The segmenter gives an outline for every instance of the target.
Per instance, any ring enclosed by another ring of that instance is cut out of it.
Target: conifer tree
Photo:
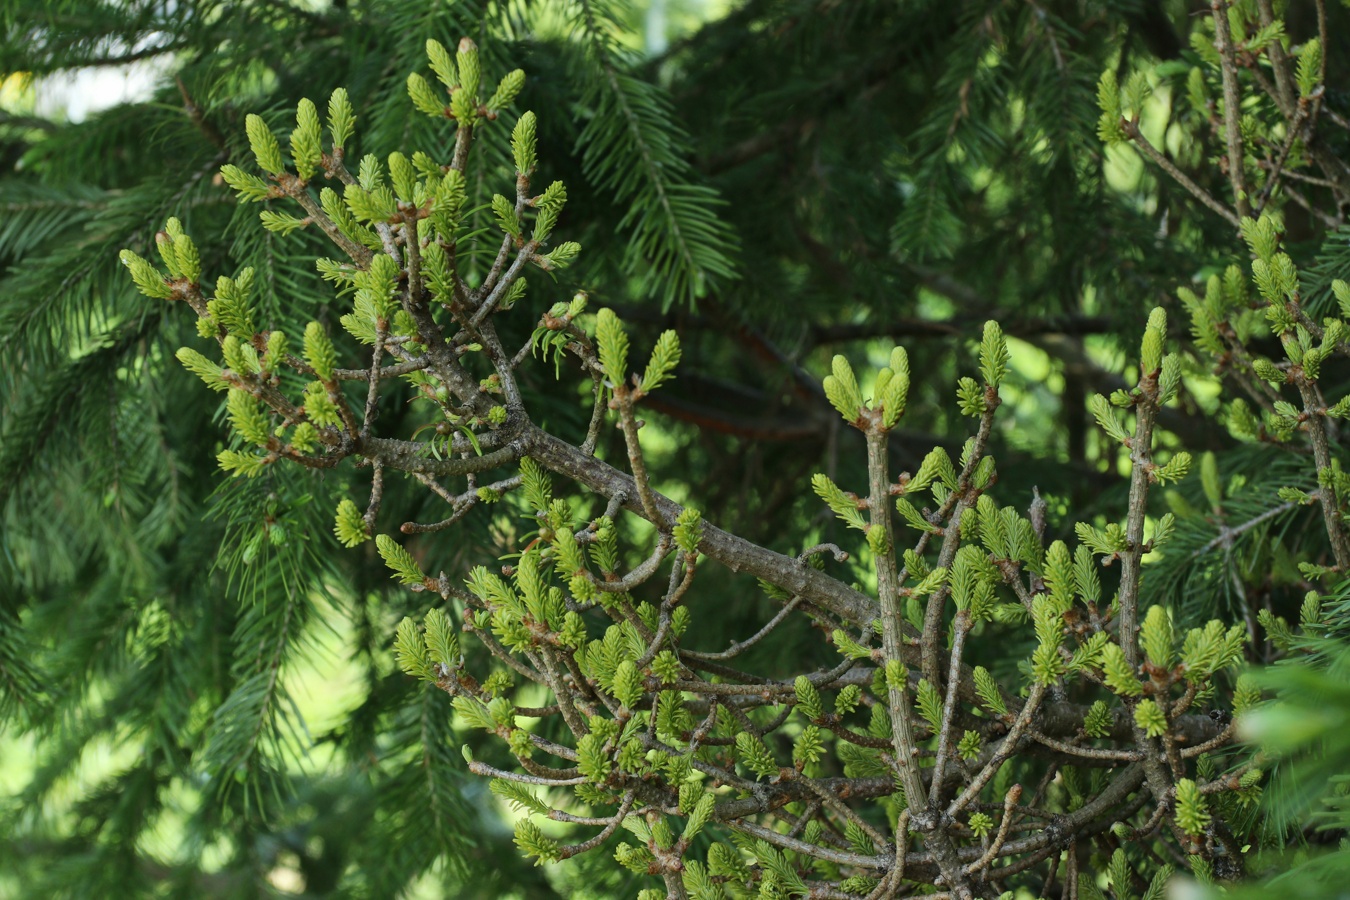
[[[1310,800],[1276,776],[1269,807],[1256,802],[1284,747],[1238,748],[1261,690],[1338,676],[1339,582],[1350,565],[1342,449],[1350,267],[1340,229],[1348,180],[1336,8],[1252,0],[1187,14],[1155,4],[806,4],[749,0],[653,56],[633,50],[638,8],[617,1],[544,4],[129,5],[5,17],[5,65],[32,74],[157,56],[173,77],[156,98],[67,125],[7,114],[3,301],[1,706],[7,737],[38,750],[5,817],[7,876],[31,895],[290,892],[388,897],[430,878],[465,896],[902,896],[920,893],[1157,896],[1176,867],[1203,883],[1259,877],[1291,842]],[[342,702],[311,722],[306,687],[347,680]],[[1255,680],[1241,666],[1288,655],[1304,661]]]

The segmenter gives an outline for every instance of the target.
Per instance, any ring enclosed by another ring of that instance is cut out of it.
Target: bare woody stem
[[[1141,568],[1144,551],[1144,533],[1149,487],[1154,466],[1152,459],[1152,437],[1159,405],[1158,371],[1141,373],[1135,408],[1136,414],[1135,431],[1130,444],[1131,476],[1126,525],[1126,549],[1120,554],[1121,576],[1119,591],[1119,631],[1118,640],[1128,665],[1133,671],[1139,666],[1139,650],[1136,634],[1138,626]],[[1160,803],[1167,796],[1171,785],[1157,755],[1155,742],[1136,721],[1133,726],[1135,740],[1143,755],[1142,763],[1149,788]],[[1133,712],[1134,703],[1126,703]]]
[[[1267,49],[1267,54],[1270,60],[1276,88],[1274,99],[1287,120],[1296,115],[1297,100],[1290,73],[1289,59],[1281,42],[1277,39],[1271,42]],[[1258,17],[1263,29],[1272,26],[1276,18],[1272,0],[1257,0]]]
[[[933,772],[928,803],[935,808],[941,804],[946,771],[952,748],[952,732],[956,717],[956,706],[961,680],[961,660],[970,624],[970,618],[967,609],[958,610],[952,625],[953,636],[946,693],[938,739],[937,757]]]
[[[996,752],[956,799],[947,807],[946,816],[954,816],[978,799],[981,790],[989,782],[1002,766],[1016,751],[1018,744],[1040,705],[1045,693],[1046,686],[1037,680],[1032,685],[1025,701],[1011,729]]]
[[[887,461],[887,435],[874,421],[866,434],[868,457],[870,529],[881,529],[882,540],[869,537],[869,543],[880,548],[875,556],[886,672],[898,666],[905,672],[900,587],[894,552],[894,531],[890,508],[890,486]],[[919,770],[917,745],[906,687],[907,677],[888,678],[888,702],[897,777],[903,787],[910,811],[916,822],[926,827],[925,841],[947,884],[960,896],[970,895],[955,846],[936,815],[919,812],[925,797],[922,775]],[[903,847],[903,836],[899,836],[898,845]]]
[[[1136,406],[1136,428],[1130,443],[1131,476],[1126,525],[1126,549],[1120,553],[1121,573],[1119,592],[1119,642],[1129,666],[1138,667],[1138,646],[1136,638],[1141,567],[1144,550],[1144,532],[1150,479],[1153,466],[1151,448],[1157,409],[1157,372],[1142,374]]]
[[[1243,166],[1243,150],[1240,129],[1240,103],[1237,80],[1237,67],[1230,25],[1228,20],[1226,0],[1211,0],[1210,8],[1216,31],[1216,48],[1221,56],[1221,72],[1224,102],[1223,118],[1227,152],[1227,170],[1239,219],[1251,216],[1251,209]]]
[[[615,397],[619,410],[620,425],[624,436],[631,470],[645,517],[664,531],[670,524],[658,507],[649,479],[639,437],[639,425],[633,408],[632,391],[626,384],[615,385]]]
[[[893,553],[894,537],[889,505],[889,488],[886,458],[886,435],[877,428],[867,432],[870,528],[881,530],[884,538],[879,544],[883,549],[875,558],[883,635],[883,652],[887,664],[894,662],[904,667],[902,612],[899,581]],[[917,743],[904,678],[897,683],[889,683],[888,706],[893,728],[893,744],[899,777],[911,805],[921,803],[925,793],[917,762]]]
[[[1138,122],[1130,119],[1122,119],[1122,128],[1134,144],[1152,161],[1205,206],[1223,218],[1236,228],[1241,228],[1241,217],[1226,206],[1182,171],[1143,135]]]
[[[1329,438],[1324,420],[1325,408],[1313,383],[1301,372],[1297,377],[1297,383],[1303,403],[1307,427],[1311,440],[1315,464],[1320,482],[1323,472],[1331,471],[1332,457]],[[1318,494],[1324,522],[1337,567],[1343,572],[1350,571],[1350,541],[1347,537],[1334,486],[1324,483]]]
[[[948,502],[956,501],[946,521],[944,537],[936,565],[950,570],[960,544],[960,522],[965,510],[976,505],[977,493],[973,488],[971,477],[983,456],[992,432],[993,418],[1001,402],[997,391],[993,386],[985,385],[985,410],[981,415],[978,429],[972,448],[958,477],[957,487]],[[940,684],[940,658],[939,643],[943,613],[950,590],[950,582],[946,582],[928,599],[921,638],[922,673],[935,687]]]

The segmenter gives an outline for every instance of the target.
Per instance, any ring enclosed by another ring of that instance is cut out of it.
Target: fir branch
[[[716,212],[722,202],[716,191],[692,178],[686,135],[674,121],[670,103],[659,88],[626,71],[624,53],[613,37],[622,9],[614,0],[580,0],[574,26],[585,47],[588,91],[586,102],[595,112],[578,139],[585,174],[597,189],[612,192],[616,202],[629,204],[618,228],[632,230],[624,256],[624,269],[639,278],[643,295],[660,297],[664,309],[677,303],[692,304],[724,281],[734,279],[735,236]]]

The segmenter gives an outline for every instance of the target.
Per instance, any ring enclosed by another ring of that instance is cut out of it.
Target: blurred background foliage
[[[818,384],[834,352],[879,366],[892,341],[907,346],[917,382],[892,448],[897,467],[911,469],[934,443],[957,448],[966,437],[947,387],[969,370],[981,322],[996,317],[1013,340],[1012,370],[992,451],[999,461],[998,502],[1026,508],[1035,486],[1048,503],[1051,538],[1066,537],[1074,518],[1114,519],[1125,504],[1119,450],[1096,434],[1083,398],[1125,385],[1123,339],[1135,340],[1151,306],[1179,309],[1174,290],[1247,260],[1230,227],[1123,147],[1105,150],[1096,135],[1095,85],[1103,71],[1152,67],[1154,88],[1142,121],[1149,138],[1217,196],[1226,190],[1208,120],[1183,102],[1197,5],[1177,0],[742,0],[332,0],[5,0],[0,7],[0,777],[0,896],[631,897],[637,881],[597,853],[545,870],[529,867],[510,844],[510,813],[463,771],[461,743],[489,762],[501,750],[455,727],[445,705],[393,670],[392,627],[419,602],[393,586],[371,548],[340,552],[328,516],[363,471],[310,476],[282,466],[253,481],[220,477],[221,409],[171,357],[196,339],[188,316],[135,295],[116,258],[123,246],[145,252],[167,215],[180,216],[213,274],[254,266],[265,328],[325,321],[333,297],[311,266],[322,242],[304,231],[285,238],[260,230],[216,175],[221,164],[247,160],[243,116],[258,111],[279,127],[298,100],[346,87],[358,107],[356,153],[448,149],[453,134],[414,112],[403,79],[424,67],[424,41],[475,37],[491,74],[521,65],[529,78],[517,107],[538,112],[543,177],[565,179],[570,199],[561,228],[585,253],[554,282],[532,281],[528,306],[539,310],[583,287],[620,314],[644,346],[663,328],[677,328],[686,354],[676,381],[653,400],[646,440],[662,487],[718,524],[779,550],[799,550],[837,533],[806,487],[814,471],[857,482],[862,439],[841,429]],[[1180,520],[1177,538],[1146,579],[1146,602],[1167,602],[1186,625],[1216,616],[1250,623],[1254,664],[1286,655],[1254,625],[1262,608],[1294,620],[1307,585],[1293,563],[1327,556],[1317,512],[1275,498],[1312,469],[1288,448],[1239,442],[1225,427],[1217,372],[1193,354],[1179,402],[1164,415],[1162,446],[1214,452],[1212,479],[1189,478],[1164,498]],[[1348,731],[1335,724],[1298,733],[1310,763],[1289,767],[1272,823],[1294,848],[1337,841],[1350,823],[1331,776],[1349,770]],[[1330,625],[1270,674],[1270,688],[1346,722],[1347,634]],[[529,523],[509,504],[479,510],[464,527],[412,543],[425,568],[455,573],[510,553]],[[1287,240],[1314,308],[1350,270],[1347,230],[1287,205]],[[718,615],[701,618],[697,641],[712,650],[755,630],[773,607],[751,583],[725,575]],[[587,412],[579,383],[541,364],[525,383],[546,428],[579,435]],[[385,495],[386,528],[424,517],[425,492],[394,481]],[[1350,14],[1330,3],[1329,85],[1343,85]],[[93,109],[84,93],[133,72],[146,89]],[[472,188],[480,208],[497,184],[490,144]],[[1024,649],[980,645],[973,650],[996,675]],[[1286,10],[1289,34],[1315,33],[1313,2]],[[801,627],[802,660],[828,651]],[[1345,114],[1350,97],[1332,89],[1327,107]],[[1186,341],[1185,315],[1172,316],[1175,340]]]

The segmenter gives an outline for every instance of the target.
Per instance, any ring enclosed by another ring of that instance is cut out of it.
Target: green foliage
[[[797,676],[794,686],[798,704],[797,709],[807,720],[818,720],[823,714],[823,708],[820,695],[814,686],[806,676]]]
[[[836,694],[835,712],[840,715],[846,715],[855,710],[861,699],[861,689],[854,685],[847,685]]]
[[[434,118],[443,118],[447,112],[446,107],[423,76],[418,73],[414,72],[409,74],[405,84],[407,92],[415,107],[421,112]]]
[[[478,113],[479,90],[481,77],[477,48],[473,41],[467,38],[461,38],[455,58],[458,86],[452,95],[452,113],[461,126],[472,125]]]
[[[259,167],[269,174],[280,175],[285,172],[285,166],[276,137],[260,116],[250,113],[246,118],[247,135],[251,150]]]
[[[1157,307],[1150,313],[1148,322],[1145,328],[1141,349],[1140,363],[1141,369],[1145,374],[1157,373],[1161,366],[1164,342],[1166,337],[1166,313],[1161,307]]]
[[[1108,400],[1100,394],[1095,394],[1089,400],[1089,407],[1098,424],[1109,437],[1121,444],[1127,444],[1129,436],[1117,415],[1111,408]]]
[[[432,661],[419,630],[411,618],[405,617],[398,626],[394,645],[397,664],[403,672],[424,681],[435,682],[435,677],[432,667]]]
[[[1119,900],[1128,900],[1132,897],[1131,884],[1131,871],[1127,857],[1123,848],[1118,848],[1112,853],[1107,872],[1109,882],[1113,892]]]
[[[1202,835],[1211,820],[1205,800],[1195,782],[1190,779],[1180,779],[1176,785],[1177,823],[1186,833],[1195,836]]]
[[[343,199],[355,220],[375,224],[389,223],[396,215],[396,200],[388,187],[381,185],[372,190],[356,184],[348,184],[343,194]]]
[[[516,214],[512,203],[504,196],[497,194],[491,199],[491,207],[502,231],[513,238],[518,242],[521,240],[521,224]]]
[[[812,487],[815,492],[838,517],[852,527],[865,531],[867,527],[862,517],[857,500],[849,496],[824,474],[818,474],[812,477]]]
[[[410,203],[414,202],[416,174],[411,163],[405,155],[397,151],[390,154],[387,158],[391,180],[394,187],[395,194],[399,201],[405,203]]]
[[[708,869],[699,860],[689,860],[682,876],[684,886],[691,900],[724,900],[726,894],[721,884],[714,882]]]
[[[985,384],[997,388],[1006,374],[1010,357],[1005,338],[999,325],[992,320],[985,323],[979,354],[981,374]]]
[[[525,72],[521,69],[514,69],[502,77],[493,93],[485,104],[490,113],[495,113],[510,106],[523,88],[525,80]]]
[[[624,383],[627,372],[628,337],[616,315],[609,308],[602,308],[596,315],[596,342],[600,361],[612,385],[620,385]]]
[[[936,731],[940,727],[942,720],[942,700],[935,686],[925,679],[920,679],[916,691],[915,703],[919,713],[932,729]]]
[[[0,715],[38,759],[5,823],[5,881],[31,896],[158,894],[189,884],[287,879],[312,895],[397,896],[426,886],[450,896],[657,896],[679,879],[693,897],[875,892],[886,872],[838,856],[878,854],[919,773],[950,812],[923,835],[913,891],[980,874],[931,871],[945,844],[965,866],[982,853],[1015,782],[1045,786],[1021,799],[1033,821],[1059,823],[1140,770],[1129,718],[1166,751],[1219,737],[1228,710],[1271,744],[1309,734],[1335,751],[1336,611],[1318,592],[1347,566],[1342,526],[1350,484],[1335,427],[1348,306],[1334,139],[1337,7],[1325,48],[1299,19],[1265,21],[1251,4],[1230,8],[1242,119],[1225,123],[1224,59],[1209,15],[1167,22],[1193,50],[1179,63],[1155,22],[1129,5],[1041,12],[992,2],[971,7],[752,4],[706,23],[681,10],[671,52],[647,56],[628,3],[478,5],[370,2],[353,6],[94,10],[4,32],[16,72],[101,64],[115,46],[174,61],[158,95],[74,122],[39,120],[7,107],[0,256],[0,462],[6,551],[0,569]],[[1116,797],[1174,788],[1173,807],[1114,803],[1093,821],[1134,837],[1114,856],[1077,841],[1090,873],[1107,869],[1116,900],[1145,883],[1156,900],[1169,871],[1154,860],[1184,857],[1202,882],[1220,878],[1235,840],[1256,880],[1313,815],[1267,804],[1327,784],[1335,768],[1283,781],[1294,760],[1240,770],[1241,752],[1219,746],[1201,758],[1183,755]],[[988,871],[1029,860],[1002,882],[1025,892],[1047,883],[1050,833],[1016,827]],[[1167,320],[1152,312],[1137,360],[1108,350],[1136,345],[1145,299],[1174,293],[1186,308],[1196,349],[1166,354]],[[512,843],[464,802],[465,764],[526,816]],[[1237,663],[1284,658],[1296,686],[1269,704]],[[337,712],[302,721],[293,690],[318,677]],[[834,414],[883,439],[885,466],[865,472],[860,440]],[[106,775],[80,762],[110,743],[133,762]],[[327,153],[317,107],[298,93],[343,83],[329,101]],[[189,837],[171,860],[153,849],[182,822]],[[803,474],[818,471],[814,492],[869,545],[813,505]],[[654,347],[640,378],[626,364],[629,341]],[[1231,227],[1245,212],[1250,284]],[[589,328],[582,285],[610,303]],[[233,213],[231,197],[268,203],[258,219]],[[287,160],[273,130],[295,109]],[[554,355],[554,380],[530,368],[538,349]],[[1236,124],[1243,165],[1233,164],[1225,124]],[[191,313],[203,345],[180,349]],[[223,399],[185,380],[172,355]],[[517,852],[559,865],[528,872]],[[1084,397],[1106,439],[1080,421]]]
[[[121,261],[128,269],[138,289],[148,297],[163,299],[169,299],[172,295],[172,289],[166,281],[165,277],[146,260],[129,250],[122,250],[120,257]]]
[[[1109,734],[1110,722],[1109,711],[1105,702],[1097,699],[1093,704],[1084,720],[1084,730],[1090,737],[1103,737]]]
[[[522,819],[516,824],[514,840],[517,846],[524,855],[535,859],[535,865],[541,865],[555,861],[558,851],[558,846],[556,841],[543,835],[542,831],[528,819]]]
[[[321,129],[317,109],[311,100],[307,98],[301,100],[297,108],[297,124],[290,137],[292,156],[296,166],[297,174],[303,179],[307,180],[313,177],[320,167],[322,153],[321,142]]]
[[[662,384],[674,377],[673,372],[679,363],[681,352],[678,337],[674,331],[668,330],[662,333],[653,350],[652,355],[641,377],[638,389],[641,394],[649,394]],[[557,250],[551,256],[556,257]]]
[[[643,687],[641,676],[633,662],[629,660],[623,660],[617,667],[613,676],[613,692],[616,698],[626,707],[633,709],[637,708],[643,696]]]
[[[307,385],[303,406],[306,415],[314,425],[321,427],[331,426],[336,428],[342,421],[336,405],[323,385],[316,381]]]
[[[565,187],[561,181],[554,181],[549,186],[535,201],[537,211],[534,227],[532,234],[532,239],[542,243],[549,237],[566,202],[567,197]]]
[[[676,119],[667,92],[635,75],[634,59],[616,38],[622,31],[619,8],[606,2],[581,6],[572,22],[573,36],[583,50],[575,70],[586,87],[581,103],[594,112],[576,141],[582,149],[583,174],[597,189],[613,196],[613,202],[628,206],[617,233],[629,235],[622,262],[626,274],[637,279],[642,295],[659,298],[663,308],[692,303],[736,276],[733,266],[737,248],[735,233],[717,213],[722,201],[717,191],[698,176],[688,162],[689,141]]]
[[[1298,54],[1298,63],[1296,73],[1296,83],[1301,97],[1306,98],[1310,97],[1321,79],[1322,49],[1320,41],[1314,37],[1305,42]]]
[[[1162,864],[1154,874],[1141,900],[1163,900],[1167,884],[1174,872],[1173,867],[1169,864]]]
[[[221,167],[221,174],[226,183],[235,190],[238,198],[243,201],[256,202],[268,199],[273,195],[273,188],[262,179],[257,176],[249,174],[232,164],[227,164]]]
[[[1101,74],[1097,89],[1097,101],[1100,112],[1100,116],[1096,131],[1098,139],[1107,145],[1126,141],[1126,134],[1121,125],[1122,112],[1119,86],[1114,69],[1108,69]]]
[[[1166,732],[1168,723],[1165,714],[1155,701],[1150,698],[1140,701],[1135,707],[1134,717],[1137,725],[1150,737],[1159,737]]]
[[[202,354],[190,348],[184,347],[177,350],[176,357],[183,366],[196,375],[212,390],[221,391],[228,389],[228,382],[222,377],[223,371],[219,365],[213,363]]]
[[[310,322],[305,326],[304,341],[304,351],[306,361],[322,381],[333,381],[336,366],[336,353],[332,344],[322,326],[316,322]]]
[[[883,426],[888,429],[893,428],[904,412],[910,386],[910,377],[908,357],[904,348],[896,346],[891,352],[889,366],[879,371],[876,387],[876,399],[873,404],[879,403],[883,411]]]
[[[532,791],[519,783],[504,779],[494,779],[488,784],[492,793],[502,798],[519,811],[541,814],[547,814],[547,808]]]
[[[353,547],[370,539],[367,526],[359,510],[350,498],[344,498],[338,506],[334,528],[334,532],[339,542],[346,547]]]
[[[426,577],[410,553],[386,534],[376,535],[377,548],[386,565],[394,572],[394,577],[400,584],[420,584],[426,581]]]
[[[975,688],[980,699],[985,708],[1001,716],[1009,713],[997,684],[988,670],[981,666],[977,666],[974,671],[974,680]]]
[[[1152,477],[1160,484],[1179,481],[1188,474],[1191,460],[1190,454],[1183,451],[1177,453],[1164,465],[1155,468],[1152,473]]]
[[[458,668],[461,660],[459,642],[448,617],[443,610],[433,609],[427,612],[425,623],[425,641],[432,661],[448,669]]]
[[[518,119],[511,136],[511,144],[513,159],[517,174],[527,176],[533,173],[537,166],[537,122],[535,114],[531,111],[527,111]]]
[[[227,407],[232,427],[244,441],[257,445],[266,445],[270,438],[270,425],[267,416],[260,408],[255,398],[244,390],[232,389],[228,392]]]
[[[211,319],[223,327],[231,336],[247,344],[256,332],[251,304],[255,270],[251,267],[246,267],[235,277],[221,276],[217,279],[215,297],[206,303]]]
[[[339,87],[332,92],[328,106],[328,125],[332,138],[333,148],[338,149],[345,148],[346,142],[354,133],[355,115],[347,94],[344,88]]]
[[[1167,611],[1160,606],[1153,606],[1148,611],[1141,629],[1139,639],[1140,646],[1144,651],[1150,663],[1157,668],[1166,669],[1172,665],[1175,652],[1175,642],[1171,620]]]
[[[798,769],[802,769],[820,760],[825,752],[821,729],[813,725],[808,725],[798,736],[793,745],[793,762]]]
[[[1104,682],[1116,693],[1123,696],[1139,696],[1142,692],[1142,688],[1135,673],[1130,667],[1121,648],[1116,644],[1108,644],[1102,649],[1101,657]]]
[[[736,747],[745,766],[760,778],[768,778],[777,774],[778,766],[770,752],[760,737],[751,732],[742,731],[737,733],[735,741]]]
[[[937,533],[937,527],[928,521],[916,507],[907,500],[902,497],[896,499],[896,508],[911,528],[921,532]],[[840,505],[844,511],[840,512],[834,503],[838,502],[837,497],[833,503],[829,497],[821,494],[820,488],[816,492],[824,498],[842,519],[853,524],[848,512],[847,499]],[[854,527],[864,528],[864,525],[858,524]],[[826,476],[817,476],[818,479]]]
[[[958,381],[957,398],[959,407],[963,415],[974,417],[981,417],[987,411],[987,402],[984,391],[972,378],[964,377]]]
[[[703,535],[703,524],[699,511],[687,506],[680,514],[673,529],[674,538],[677,546],[687,554],[696,555],[698,547]]]
[[[1220,620],[1212,620],[1203,627],[1189,630],[1184,641],[1180,657],[1187,670],[1187,678],[1194,681],[1200,680],[1221,670],[1241,662],[1246,639],[1245,630],[1239,623],[1226,629]]]
[[[835,355],[832,362],[832,374],[824,379],[823,385],[827,398],[848,424],[856,423],[863,405],[863,401],[854,372],[844,356]]]

